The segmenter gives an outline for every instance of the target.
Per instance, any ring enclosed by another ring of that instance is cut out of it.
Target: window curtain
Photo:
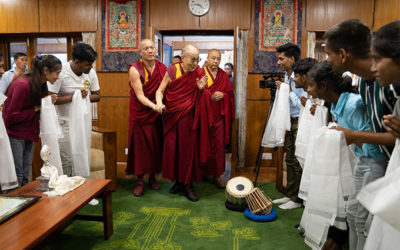
[[[316,38],[316,33],[314,32],[308,32],[307,49],[307,57],[315,58],[315,54]]]

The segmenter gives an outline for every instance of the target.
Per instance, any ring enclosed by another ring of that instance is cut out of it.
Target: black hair
[[[4,52],[0,51],[0,61],[4,60],[3,59],[3,53]]]
[[[310,70],[310,69],[314,67],[318,62],[316,59],[312,58],[305,58],[295,62],[293,65],[293,71],[295,74],[306,75]]]
[[[19,52],[18,52],[16,53],[15,53],[13,58],[15,59],[13,60],[16,60],[20,57],[24,56],[27,57],[27,54]]]
[[[178,58],[181,62],[182,60],[181,56],[177,55],[172,58]]]
[[[289,57],[294,57],[295,61],[296,61],[300,59],[301,50],[300,50],[299,46],[292,43],[287,43],[275,49],[279,53],[283,52],[285,56],[291,58]]]
[[[30,72],[24,74],[30,78],[30,87],[31,95],[33,99],[35,105],[40,105],[42,98],[48,95],[47,84],[43,84],[41,81],[41,77],[43,73],[44,68],[47,67],[50,72],[54,72],[61,69],[62,65],[60,60],[56,57],[52,55],[44,55],[42,56],[38,55],[32,59],[31,64]]]
[[[326,41],[326,46],[331,49],[336,53],[341,49],[343,49],[347,52],[357,57],[361,58],[365,58],[369,57],[370,53],[370,46],[372,34],[370,30],[366,24],[361,21],[357,19],[349,19],[335,25],[326,32],[323,37]]]
[[[224,66],[229,66],[232,70],[233,68],[233,64],[229,62],[227,64],[226,62]]]
[[[74,45],[72,53],[72,59],[81,62],[88,61],[86,62],[93,63],[97,58],[97,54],[95,50],[89,45],[81,42],[78,42],[78,43]]]
[[[396,20],[380,28],[375,34],[372,39],[372,46],[375,51],[382,56],[387,58],[398,59],[400,58],[400,20]]]
[[[319,86],[325,85],[329,89],[333,91],[338,94],[345,93],[343,92],[348,92],[355,93],[354,89],[352,86],[352,81],[351,77],[347,76],[343,77],[341,75],[334,72],[331,66],[326,60],[322,62],[317,64],[311,69],[307,75],[309,79],[312,79]]]

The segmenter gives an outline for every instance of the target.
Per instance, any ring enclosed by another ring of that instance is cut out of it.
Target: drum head
[[[235,197],[240,198],[244,197],[250,193],[253,189],[254,188],[253,184],[248,178],[239,176],[240,177],[236,177],[229,180],[226,186],[226,192]]]

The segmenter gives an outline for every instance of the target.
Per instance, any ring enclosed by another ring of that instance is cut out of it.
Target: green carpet
[[[244,213],[230,211],[225,208],[225,190],[217,189],[209,183],[196,184],[195,188],[200,198],[198,202],[194,203],[189,201],[183,196],[169,194],[170,182],[162,182],[162,189],[157,191],[146,189],[143,197],[134,197],[131,193],[137,181],[129,179],[120,179],[118,185],[118,190],[112,194],[113,205],[114,233],[108,241],[103,240],[103,225],[99,222],[75,221],[62,233],[45,248],[48,249],[198,249],[253,249],[309,249],[300,236],[294,225],[299,223],[303,209],[298,209],[287,211],[274,206],[279,217],[273,222],[253,222],[244,217]],[[272,199],[278,198],[282,196],[275,188],[275,184],[261,184],[261,189]],[[87,205],[81,211],[88,214],[101,214],[101,204],[94,206]]]

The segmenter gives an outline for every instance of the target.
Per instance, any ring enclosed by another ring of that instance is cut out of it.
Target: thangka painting
[[[260,11],[259,26],[259,50],[275,51],[276,47],[278,47],[289,42],[296,44],[297,42],[297,29],[298,15],[297,0],[259,0]]]
[[[108,0],[106,2],[106,51],[134,51],[138,50],[138,44],[140,40],[140,1],[136,0],[132,1],[128,1],[125,3],[121,3]]]
[[[130,64],[136,61],[140,58],[138,51],[139,43],[144,34],[144,23],[143,12],[144,0],[103,0],[102,27],[102,65],[100,71],[111,72],[123,72],[128,70]]]
[[[278,47],[289,42],[300,45],[301,29],[301,0],[259,0],[254,2],[256,6],[255,29],[255,48],[253,68],[252,73],[259,73],[276,72],[280,70],[277,64],[276,49]]]

